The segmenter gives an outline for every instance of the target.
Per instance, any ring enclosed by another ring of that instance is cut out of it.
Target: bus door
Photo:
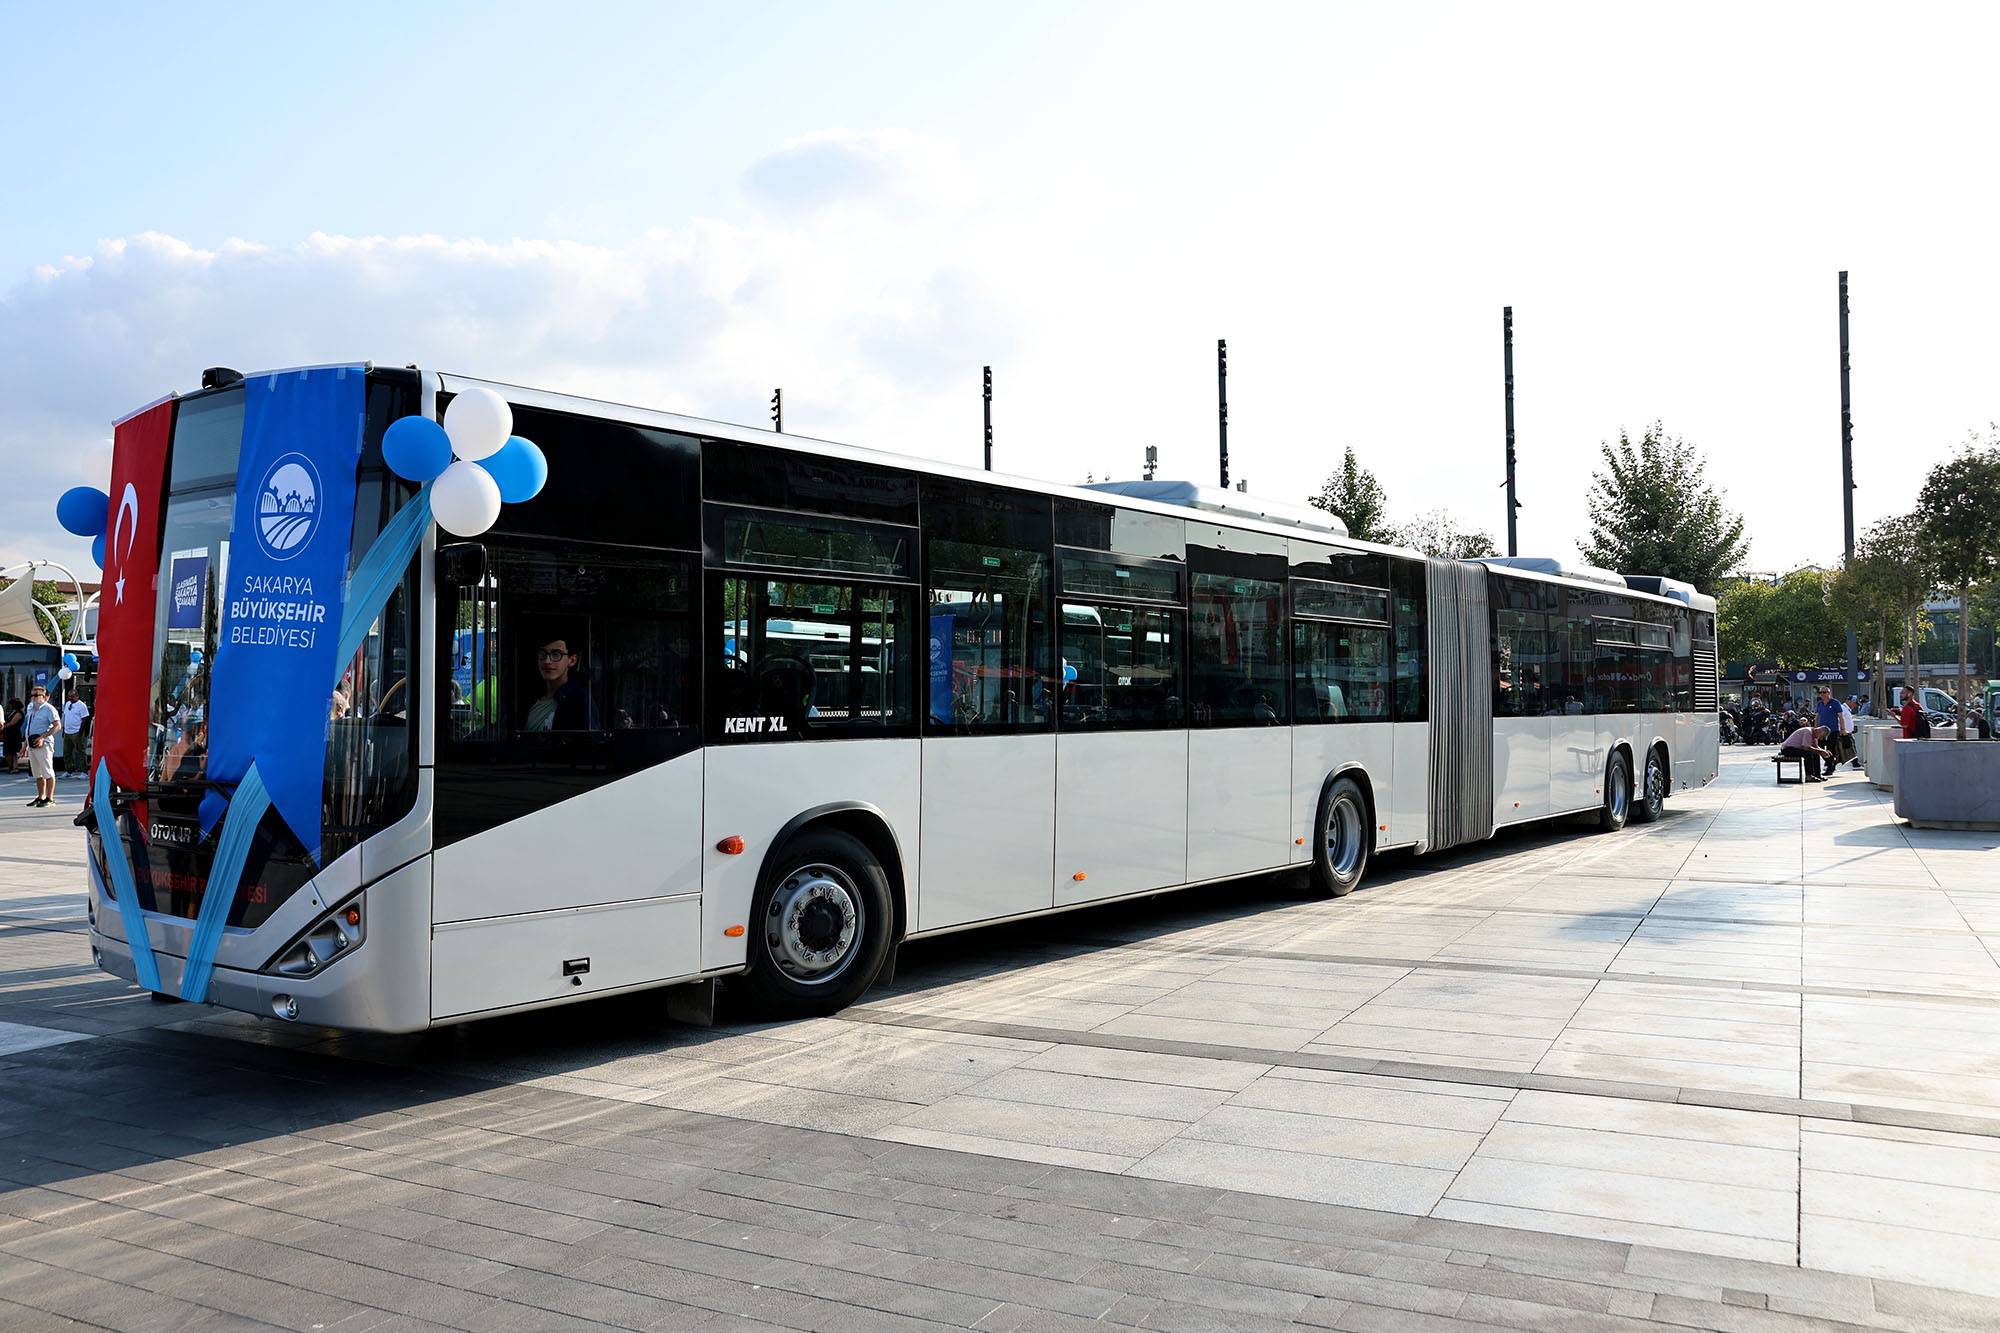
[[[1052,907],[1056,793],[1056,714],[1061,687],[1049,617],[1052,586],[1050,505],[1046,498],[928,479],[923,493],[928,666],[924,703],[921,929],[928,930]]]

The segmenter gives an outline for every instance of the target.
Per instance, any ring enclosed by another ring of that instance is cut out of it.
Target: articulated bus
[[[500,393],[550,462],[547,486],[471,543],[429,534],[329,702],[321,843],[310,855],[273,812],[264,815],[226,920],[207,998],[226,1007],[333,1027],[401,1031],[663,986],[673,1012],[700,1015],[725,977],[770,1016],[820,1015],[850,1003],[888,973],[904,940],[1288,869],[1331,897],[1352,891],[1378,850],[1443,850],[1528,821],[1583,815],[1607,830],[1658,818],[1668,797],[1717,774],[1715,602],[1684,585],[1533,560],[1445,561],[1351,539],[1332,516],[1178,482],[1062,486],[429,371],[370,369],[353,551],[416,493],[382,466],[382,431],[405,414],[438,418],[453,395],[477,384]],[[207,674],[221,632],[213,595],[198,626],[168,615],[163,578],[156,624],[149,769],[144,790],[116,793],[116,829],[91,828],[91,942],[103,969],[137,977],[104,860],[104,837],[122,838],[166,993],[186,959],[216,840],[201,831]],[[200,560],[212,587],[225,567],[245,394],[237,381],[174,399],[160,560]]]

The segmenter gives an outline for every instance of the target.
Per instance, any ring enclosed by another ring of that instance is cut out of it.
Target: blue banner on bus
[[[220,593],[220,630],[210,693],[208,776],[220,782],[239,783],[253,761],[277,811],[316,860],[320,843],[322,790],[331,685],[335,678],[365,409],[365,374],[360,366],[289,372],[249,380],[226,581]]]

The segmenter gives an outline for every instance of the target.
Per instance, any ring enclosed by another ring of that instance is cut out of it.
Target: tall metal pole
[[[1850,565],[1854,555],[1854,501],[1850,366],[1848,272],[1842,270],[1839,275],[1839,319],[1842,459],[1842,493],[1844,516],[1844,558]],[[1846,696],[1857,694],[1858,672],[1858,644],[1855,630],[1849,626],[1846,637]]]
[[[988,471],[992,470],[993,437],[992,414],[992,374],[990,364],[983,371],[984,429],[984,468]]]
[[[1510,307],[1503,307],[1503,354],[1505,397],[1505,444],[1507,527],[1507,550],[1510,557],[1518,556],[1516,480],[1516,445],[1515,440],[1512,311]]]
[[[1227,362],[1226,340],[1219,339],[1217,346],[1220,478],[1221,489],[1228,490],[1230,483],[1227,433],[1228,423],[1227,398],[1226,394]]]
[[[784,428],[783,421],[782,388],[775,389],[772,397],[770,414],[773,422],[773,430],[778,433],[783,433]]]

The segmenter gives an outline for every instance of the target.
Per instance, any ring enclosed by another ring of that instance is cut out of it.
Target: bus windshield
[[[244,416],[244,389],[240,386],[187,400],[178,407],[173,437],[157,596],[148,764],[149,791],[183,793],[206,783],[209,683],[223,608],[218,604],[230,558],[229,537]],[[321,865],[409,808],[413,787],[414,694],[409,680],[415,661],[412,567],[328,698]],[[378,443],[388,421],[417,409],[416,385],[387,382],[371,375],[367,398],[368,418],[349,565],[359,562],[382,525],[410,497],[410,488],[382,467]]]

